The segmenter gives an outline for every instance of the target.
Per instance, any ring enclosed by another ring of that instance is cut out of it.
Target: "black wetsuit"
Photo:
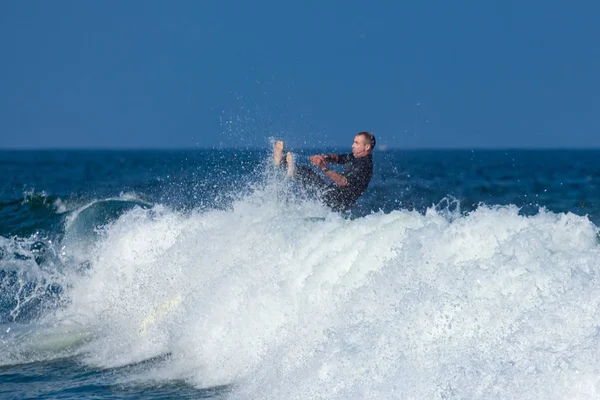
[[[351,153],[338,156],[337,164],[344,164],[342,175],[346,177],[348,184],[344,187],[340,187],[334,183],[328,183],[311,168],[303,166],[297,168],[296,177],[302,182],[303,186],[316,190],[317,194],[323,201],[327,205],[335,211],[343,211],[348,210],[365,191],[371,179],[373,170],[372,155],[356,158]]]

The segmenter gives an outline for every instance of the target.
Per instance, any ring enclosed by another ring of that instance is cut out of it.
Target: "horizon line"
[[[38,147],[11,146],[7,147],[0,147],[0,152],[15,151],[184,151],[207,150],[269,150],[269,147],[255,146],[238,147],[232,146],[195,147],[87,147]],[[534,150],[574,150],[578,151],[587,150],[600,150],[600,146],[596,147],[574,147],[552,146],[542,146],[538,147],[526,146],[488,147],[484,146],[462,147],[453,147],[449,146],[435,147],[409,147],[387,146],[382,144],[375,148],[373,152],[381,152],[402,150],[409,151],[511,151]],[[298,146],[294,148],[300,150],[323,149],[338,149],[350,146],[333,146]]]

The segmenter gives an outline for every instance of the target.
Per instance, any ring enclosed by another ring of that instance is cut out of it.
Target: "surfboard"
[[[321,222],[326,220],[326,217],[305,217],[303,218],[305,221],[316,222]]]
[[[156,324],[160,322],[177,308],[181,303],[184,297],[179,293],[162,303],[152,312],[147,315],[142,321],[140,325],[140,331],[142,334],[146,334],[151,326]]]

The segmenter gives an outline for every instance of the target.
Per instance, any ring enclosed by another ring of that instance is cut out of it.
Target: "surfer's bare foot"
[[[277,166],[281,165],[281,164],[283,160],[284,146],[284,142],[282,141],[277,141],[274,146],[273,151],[274,164]]]
[[[290,177],[294,177],[295,173],[295,170],[294,157],[291,152],[288,152],[286,156],[287,170],[287,176]]]

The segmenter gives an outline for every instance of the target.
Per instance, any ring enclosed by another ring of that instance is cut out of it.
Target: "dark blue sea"
[[[101,151],[0,151],[0,398],[5,399],[488,399],[600,399],[600,150],[393,150],[374,152],[374,176],[366,193],[349,213],[334,213],[303,192],[297,184],[273,168],[269,150]],[[297,151],[299,163],[307,163],[308,150]]]

